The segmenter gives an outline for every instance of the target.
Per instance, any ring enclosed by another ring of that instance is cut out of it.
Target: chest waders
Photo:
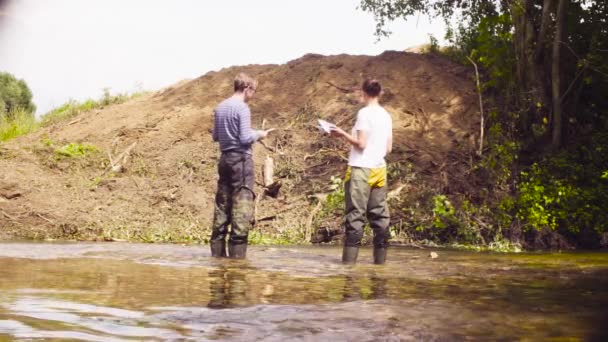
[[[255,194],[253,190],[254,180],[253,160],[249,154],[238,152],[224,152],[221,156],[218,168],[219,177],[215,203],[213,230],[211,238],[211,250],[212,256],[222,257],[226,255],[226,238],[229,234],[228,243],[228,255],[232,258],[245,258],[248,239],[248,234],[254,223],[254,216]],[[230,225],[230,232],[227,230]]]
[[[363,235],[366,219],[373,231],[374,259],[374,264],[383,264],[386,259],[388,241],[390,236],[389,229],[390,219],[388,206],[386,202],[387,191],[386,182],[387,178],[386,167],[372,168],[349,167],[346,174],[344,187],[345,191],[345,235],[342,261],[347,264],[355,264]]]

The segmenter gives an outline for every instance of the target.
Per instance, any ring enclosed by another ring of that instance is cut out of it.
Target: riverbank
[[[378,56],[324,56],[311,54],[282,65],[254,65],[231,67],[178,83],[163,90],[117,101],[101,101],[95,107],[71,103],[69,115],[53,115],[47,126],[0,145],[0,230],[5,237],[34,239],[83,240],[120,240],[146,242],[206,242],[209,237],[217,175],[217,147],[212,141],[210,132],[214,106],[232,93],[232,80],[237,73],[244,72],[258,77],[261,89],[251,103],[253,126],[277,127],[265,145],[255,145],[256,179],[262,182],[261,167],[268,156],[274,159],[274,178],[283,185],[277,198],[267,196],[259,183],[257,189],[257,231],[252,234],[253,242],[293,243],[330,241],[338,238],[343,204],[339,190],[346,167],[344,159],[348,152],[346,144],[322,136],[315,126],[318,117],[348,128],[359,108],[356,91],[363,72],[381,78],[384,88],[382,102],[393,117],[395,148],[389,159],[389,176],[395,227],[404,227],[401,212],[403,194],[419,192],[424,185],[425,197],[436,183],[435,195],[448,185],[458,192],[472,187],[462,174],[467,168],[468,159],[456,158],[456,153],[474,153],[477,122],[475,89],[467,68],[439,56],[389,51]],[[448,179],[441,175],[448,162],[451,166]]]
[[[515,200],[560,202],[535,190],[546,188],[534,183],[525,183],[527,191],[519,200],[512,191],[517,153],[514,145],[495,141],[485,157],[477,155],[479,124],[478,99],[470,68],[436,55],[389,51],[377,56],[307,55],[282,65],[252,65],[227,68],[151,93],[111,98],[97,102],[71,103],[52,112],[44,127],[10,141],[0,143],[0,239],[205,243],[209,240],[217,177],[218,152],[210,133],[214,106],[232,93],[232,77],[242,71],[258,77],[261,89],[251,103],[253,126],[278,128],[264,143],[254,145],[256,169],[256,227],[250,238],[256,244],[340,243],[344,203],[343,184],[348,148],[343,142],[323,137],[315,126],[319,117],[345,128],[350,127],[359,108],[356,91],[363,73],[380,78],[385,90],[380,100],[393,117],[394,150],[387,158],[392,240],[412,245],[423,243],[495,250],[548,249],[559,250],[608,246],[608,233],[603,233],[601,225],[555,229],[556,219],[547,219],[548,212],[522,212]],[[262,166],[268,157],[274,160],[274,180],[282,185],[277,197],[270,196],[262,185]]]

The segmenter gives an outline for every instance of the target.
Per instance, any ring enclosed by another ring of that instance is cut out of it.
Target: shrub
[[[0,141],[6,141],[31,132],[38,128],[38,124],[36,121],[34,114],[26,110],[20,109],[15,109],[8,115],[0,115]]]
[[[577,234],[583,229],[591,229],[599,233],[608,231],[608,213],[605,208],[608,201],[608,183],[605,168],[608,163],[608,157],[605,152],[608,148],[608,133],[595,134],[590,145],[582,145],[574,149],[550,156],[534,164],[527,170],[521,173],[517,188],[518,195],[515,203],[517,218],[527,221],[527,228],[537,229],[550,228],[554,230],[558,229],[571,234]]]
[[[20,109],[26,112],[31,113],[35,112],[36,107],[32,102],[32,93],[24,80],[19,80],[9,73],[4,72],[0,72],[0,115],[7,114],[9,115],[17,113]]]
[[[59,148],[55,149],[55,153],[60,157],[65,157],[69,158],[86,156],[87,154],[100,151],[93,145],[77,143],[70,143]]]

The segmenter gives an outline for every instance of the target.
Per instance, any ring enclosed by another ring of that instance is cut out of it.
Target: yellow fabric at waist
[[[367,170],[370,170],[369,175],[367,181],[371,187],[378,188],[386,186],[387,182],[387,170],[386,166],[376,168],[371,168]],[[345,181],[350,180],[352,171],[350,165],[347,169],[345,176]]]

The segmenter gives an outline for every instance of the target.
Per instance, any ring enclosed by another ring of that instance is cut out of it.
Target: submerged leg
[[[345,233],[344,248],[342,258],[342,262],[351,264],[355,263],[358,255],[358,249],[361,243],[365,222],[365,215],[370,189],[368,182],[369,173],[369,169],[352,167],[350,172],[350,176],[345,183]]]
[[[386,186],[375,188],[371,189],[367,210],[368,217],[370,225],[373,230],[374,236],[373,242],[374,246],[374,264],[382,264],[385,262],[386,258],[388,243],[390,236],[389,228],[390,220],[389,210],[386,201],[386,195],[387,191]]]
[[[232,190],[230,186],[225,184],[218,183],[218,189],[216,195],[215,202],[214,217],[212,229],[212,235],[210,241],[211,251],[211,255],[215,257],[226,257],[226,238],[228,231],[228,226],[231,220],[232,202],[231,198]]]

